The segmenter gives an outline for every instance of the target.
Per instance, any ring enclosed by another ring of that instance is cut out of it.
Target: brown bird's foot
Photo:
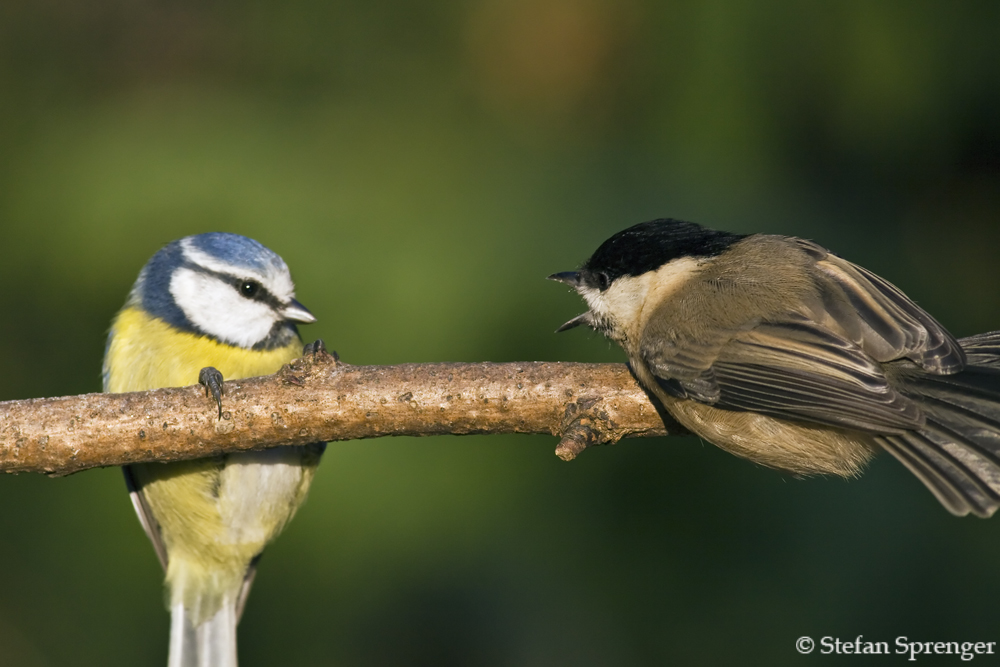
[[[219,419],[222,419],[222,396],[224,392],[223,377],[222,373],[213,367],[206,367],[201,369],[198,380],[200,384],[204,386],[206,390],[206,397],[210,392],[218,407]]]

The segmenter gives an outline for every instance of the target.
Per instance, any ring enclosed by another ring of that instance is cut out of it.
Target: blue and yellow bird
[[[126,303],[111,325],[104,363],[104,391],[115,393],[206,383],[218,397],[220,379],[209,367],[232,379],[270,374],[303,353],[296,323],[314,323],[315,317],[296,300],[289,269],[279,255],[252,239],[229,233],[206,233],[177,240],[160,249],[142,269]],[[304,500],[324,445],[277,448],[168,464],[142,464],[125,467],[125,476],[135,509],[166,571],[167,600],[171,615],[169,667],[236,667],[236,627],[262,550],[284,527]]]

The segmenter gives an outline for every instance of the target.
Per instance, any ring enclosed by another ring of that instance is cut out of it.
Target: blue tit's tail
[[[981,517],[990,517],[1000,506],[1000,330],[959,340],[969,360],[964,371],[951,375],[933,375],[904,360],[893,362],[885,367],[894,387],[918,404],[926,419],[925,426],[919,430],[876,438],[880,444],[897,458],[923,482],[950,512],[957,515],[972,513]]]
[[[236,600],[225,600],[219,610],[211,617],[196,625],[193,622],[193,614],[181,603],[174,604],[171,609],[171,625],[168,667],[237,667],[236,627],[238,618]]]

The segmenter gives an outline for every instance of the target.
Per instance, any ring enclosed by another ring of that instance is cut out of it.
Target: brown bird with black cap
[[[802,475],[829,474],[855,477],[878,449],[887,450],[916,475],[952,514],[990,517],[1000,504],[1000,331],[956,340],[943,326],[889,282],[805,239],[774,235],[743,235],[711,230],[689,222],[661,219],[633,226],[607,239],[579,270],[549,276],[574,288],[586,301],[590,310],[562,325],[560,332],[584,323],[623,346],[636,377],[686,429],[723,449],[760,464]]]

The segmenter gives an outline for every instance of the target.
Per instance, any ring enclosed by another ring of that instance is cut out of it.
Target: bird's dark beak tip
[[[591,324],[591,317],[590,310],[581,314],[568,321],[558,328],[555,333],[558,333],[572,329],[583,324]]]
[[[579,285],[580,281],[580,273],[577,271],[568,271],[566,272],[561,272],[552,274],[547,277],[547,279],[566,284],[575,287]]]

